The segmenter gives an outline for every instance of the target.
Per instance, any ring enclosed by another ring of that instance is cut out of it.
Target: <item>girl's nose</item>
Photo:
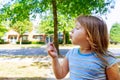
[[[71,32],[72,34],[74,31],[74,29],[72,29]]]

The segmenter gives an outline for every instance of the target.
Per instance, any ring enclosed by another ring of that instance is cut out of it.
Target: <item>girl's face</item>
[[[87,34],[83,26],[80,26],[82,25],[78,22],[76,22],[75,27],[71,32],[71,33],[70,37],[73,44],[78,45],[84,44],[87,40]]]

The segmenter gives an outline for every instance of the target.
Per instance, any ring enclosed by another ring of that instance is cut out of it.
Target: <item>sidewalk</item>
[[[34,46],[32,47],[27,47],[29,46],[31,45],[24,45],[21,46],[23,47],[24,46],[24,48],[23,48],[22,49],[20,45],[0,45],[0,53],[1,57],[3,55],[16,55],[31,56],[36,56],[40,55],[47,56],[48,55],[46,49],[46,45],[41,46],[37,45],[39,46],[37,48],[33,48],[36,46],[34,45],[32,45],[31,46]],[[73,48],[77,48],[79,46],[61,46],[59,47],[60,51],[59,49],[61,55],[65,55],[69,50]],[[112,55],[119,56],[120,56],[120,48],[109,48],[109,50],[114,54]]]

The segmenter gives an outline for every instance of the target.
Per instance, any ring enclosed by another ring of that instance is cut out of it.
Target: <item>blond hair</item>
[[[81,27],[82,25],[85,29],[87,33],[89,41],[90,47],[91,45],[91,50],[97,54],[97,58],[98,57],[106,64],[108,64],[104,57],[102,56],[107,55],[108,50],[108,46],[109,42],[108,35],[107,26],[105,22],[100,18],[93,16],[78,16],[76,20],[81,24]]]

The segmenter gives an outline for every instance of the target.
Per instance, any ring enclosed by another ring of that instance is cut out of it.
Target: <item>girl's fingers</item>
[[[47,47],[48,54],[53,58],[57,57],[57,51],[53,43],[51,42],[50,42]]]
[[[47,47],[48,52],[49,51],[53,51],[51,52],[55,51],[55,47],[53,43],[49,43]]]

